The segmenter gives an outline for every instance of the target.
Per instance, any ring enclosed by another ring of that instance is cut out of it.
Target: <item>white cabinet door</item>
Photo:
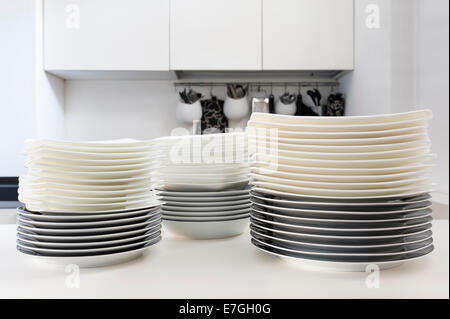
[[[263,70],[344,70],[353,69],[354,63],[354,0],[263,0]]]
[[[175,70],[261,70],[262,66],[261,61],[261,0],[171,0],[171,68]]]
[[[44,0],[44,14],[45,70],[149,70],[160,71],[169,70],[169,50],[170,0]]]

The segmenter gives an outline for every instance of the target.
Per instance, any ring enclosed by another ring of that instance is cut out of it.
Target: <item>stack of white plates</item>
[[[364,270],[368,265],[375,264],[380,268],[386,268],[427,255],[433,250],[431,206],[430,195],[433,186],[429,176],[431,165],[426,163],[434,157],[430,154],[430,143],[427,133],[427,123],[431,116],[430,110],[378,116],[333,118],[327,117],[295,117],[254,113],[249,123],[249,133],[251,141],[256,143],[254,161],[251,168],[252,200],[251,224],[253,244],[264,251],[293,260],[302,265],[351,271]]]
[[[165,225],[176,234],[193,239],[212,239],[229,237],[241,234],[248,225],[248,219],[250,207],[248,184],[249,165],[247,157],[246,135],[242,133],[228,133],[211,135],[170,137],[158,139],[155,143],[155,149],[158,150],[155,159],[154,181],[160,190],[160,194],[164,203],[162,212]]]
[[[19,179],[19,200],[26,205],[18,211],[18,250],[39,259],[61,264],[74,263],[80,266],[89,267],[121,262],[140,255],[146,248],[160,241],[161,205],[151,187],[151,160],[150,143],[132,140],[120,140],[104,142],[73,142],[42,140],[28,140],[26,144],[28,174]]]

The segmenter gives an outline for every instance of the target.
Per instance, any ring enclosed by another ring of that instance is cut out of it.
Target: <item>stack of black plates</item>
[[[381,269],[393,267],[405,261],[425,256],[433,250],[431,206],[430,195],[426,194],[413,197],[382,199],[378,201],[332,202],[317,201],[313,198],[294,198],[254,191],[250,194],[253,203],[251,217],[251,232],[253,244],[265,251],[279,256],[299,258],[299,264],[345,271],[364,271],[369,264],[376,264]]]

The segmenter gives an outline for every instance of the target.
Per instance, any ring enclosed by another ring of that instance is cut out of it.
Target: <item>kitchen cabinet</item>
[[[44,0],[44,53],[46,70],[96,70],[121,71],[125,70],[140,71],[169,71],[169,11],[170,0]]]
[[[263,6],[263,70],[352,70],[354,65],[354,0],[262,0]]]
[[[171,68],[175,70],[261,70],[262,64],[261,42],[262,38],[261,19],[261,0],[171,0]]]

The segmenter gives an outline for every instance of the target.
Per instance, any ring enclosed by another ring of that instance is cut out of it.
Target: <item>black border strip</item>
[[[0,177],[0,201],[18,201],[18,177]]]

